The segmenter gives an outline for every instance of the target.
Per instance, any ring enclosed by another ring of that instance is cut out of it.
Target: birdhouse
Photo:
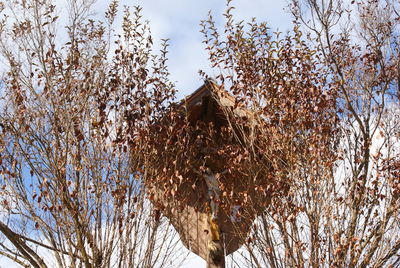
[[[176,153],[176,159],[170,165],[175,165],[175,174],[160,171],[154,176],[158,176],[157,182],[165,181],[165,183],[154,183],[149,186],[155,193],[151,199],[153,203],[162,208],[162,213],[167,216],[178,233],[183,244],[194,253],[206,260],[212,259],[217,263],[219,258],[231,254],[242,246],[248,236],[252,224],[257,216],[264,211],[270,200],[268,189],[271,182],[267,177],[266,168],[256,167],[250,164],[253,158],[258,157],[254,151],[252,156],[248,155],[249,148],[244,148],[243,139],[248,139],[257,128],[257,124],[252,117],[252,111],[236,104],[233,96],[211,81],[207,82],[177,105],[182,116],[180,120],[185,120],[188,129],[184,135],[174,137],[174,142],[178,139],[185,139],[182,146],[186,146]],[[181,177],[181,181],[173,190],[173,194],[164,194],[172,184],[167,183],[177,174]]]

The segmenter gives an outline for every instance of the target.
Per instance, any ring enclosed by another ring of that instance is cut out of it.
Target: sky
[[[203,37],[200,31],[200,21],[206,19],[209,11],[211,11],[220,29],[223,27],[224,21],[223,13],[226,8],[226,0],[200,0],[196,1],[182,0],[120,0],[120,7],[125,5],[132,6],[138,5],[142,7],[142,14],[145,20],[149,21],[155,47],[159,47],[162,39],[170,38],[169,55],[169,70],[171,74],[171,79],[175,84],[178,91],[178,98],[181,98],[189,94],[202,85],[202,81],[198,71],[202,70],[211,76],[215,75],[210,69],[207,58],[207,54],[202,43]],[[272,31],[278,31],[285,32],[291,28],[291,23],[292,19],[287,10],[287,0],[234,0],[232,5],[236,8],[233,13],[237,21],[241,20],[250,21],[254,16],[259,22],[266,21]],[[192,254],[183,268],[196,268],[205,267],[205,261],[198,257]],[[96,13],[102,15],[107,7],[109,0],[98,0],[96,7]],[[9,262],[2,258],[0,261],[0,267],[9,268],[16,267],[16,265]]]

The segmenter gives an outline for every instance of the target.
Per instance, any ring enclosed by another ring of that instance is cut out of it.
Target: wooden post
[[[210,216],[209,224],[210,228],[210,239],[208,243],[208,249],[207,268],[225,268],[225,259],[223,243],[218,223],[218,219],[214,217],[211,213]]]
[[[208,195],[210,212],[209,217],[209,224],[210,236],[208,244],[208,249],[207,268],[225,268],[225,262],[224,247],[219,226],[218,219],[219,210],[218,208],[218,204],[216,204],[216,200],[219,200],[220,196],[219,182],[218,181],[220,174],[214,174],[208,167],[206,171],[203,175],[205,179],[208,189]]]

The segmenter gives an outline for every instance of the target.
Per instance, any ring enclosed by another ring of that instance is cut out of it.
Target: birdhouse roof
[[[206,80],[205,83],[196,90],[191,94],[181,101],[180,105],[184,106],[189,115],[189,121],[192,122],[199,120],[210,121],[217,118],[220,120],[224,117],[221,109],[231,109],[234,115],[242,117],[247,117],[251,116],[251,112],[247,109],[238,107],[235,104],[235,98],[222,87],[218,85],[212,80]]]

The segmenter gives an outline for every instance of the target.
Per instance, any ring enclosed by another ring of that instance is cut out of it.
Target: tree
[[[1,204],[2,208],[0,254],[25,267],[146,267],[178,265],[185,255],[179,249],[178,241],[165,218],[161,218],[155,214],[147,198],[140,169],[134,160],[142,157],[140,152],[127,153],[126,146],[118,146],[118,120],[102,100],[103,94],[112,94],[117,87],[118,80],[129,77],[130,81],[125,87],[138,92],[168,82],[168,74],[165,68],[166,50],[158,58],[151,53],[152,42],[147,24],[142,24],[139,7],[132,16],[128,8],[124,12],[122,36],[114,37],[113,23],[117,14],[118,2],[112,1],[103,20],[96,20],[91,14],[93,1],[68,0],[69,19],[63,32],[56,26],[60,19],[53,1],[43,0],[16,1],[1,5],[1,12],[6,15],[0,25],[0,48],[2,59],[6,64],[2,87],[2,108],[0,116],[0,144]],[[151,72],[145,74],[146,68],[153,68]],[[135,85],[132,79],[138,79]]]
[[[385,265],[393,267],[399,264],[400,241],[398,236],[399,230],[398,160],[400,156],[399,147],[399,95],[398,22],[397,3],[390,1],[354,1],[348,6],[342,1],[309,1],[291,1],[291,7],[295,20],[295,27],[300,27],[307,37],[299,40],[300,45],[290,46],[294,51],[294,60],[306,48],[310,50],[318,70],[314,75],[307,72],[310,68],[291,68],[290,74],[306,74],[297,83],[320,76],[324,77],[320,83],[322,90],[335,100],[334,108],[338,123],[329,135],[321,134],[323,147],[313,137],[304,139],[309,150],[302,154],[296,147],[294,164],[285,167],[291,179],[288,194],[275,199],[256,223],[246,248],[239,259],[234,257],[232,261],[243,261],[248,265],[278,267],[294,266],[299,267],[381,267]],[[217,66],[223,63],[221,55],[226,55],[229,64],[221,76],[221,83],[229,77],[234,85],[242,82],[246,97],[249,90],[260,89],[268,92],[279,83],[259,84],[261,80],[257,72],[264,69],[257,64],[257,53],[248,53],[241,39],[244,27],[240,24],[235,27],[227,28],[228,43],[216,43],[210,54]],[[285,62],[261,71],[264,77],[277,68],[284,68],[289,65]],[[258,35],[250,34],[245,43],[254,44]],[[293,147],[285,147],[283,152],[290,155]],[[276,101],[291,100],[287,95],[283,95]],[[303,66],[308,62],[308,56],[299,60]],[[295,128],[301,136],[302,121]],[[305,85],[300,91],[308,91],[313,86]],[[286,120],[280,127],[288,133]],[[288,135],[290,141],[295,143],[299,140]],[[262,46],[253,45],[259,54]],[[279,59],[278,52],[268,50]],[[274,134],[268,127],[264,133]],[[329,148],[319,155],[320,148]],[[325,118],[316,126],[323,126]],[[296,101],[288,107],[296,107]],[[251,25],[250,30],[260,27]],[[319,85],[314,80],[310,85]],[[240,55],[241,61],[235,61]],[[287,93],[295,86],[290,86]]]

